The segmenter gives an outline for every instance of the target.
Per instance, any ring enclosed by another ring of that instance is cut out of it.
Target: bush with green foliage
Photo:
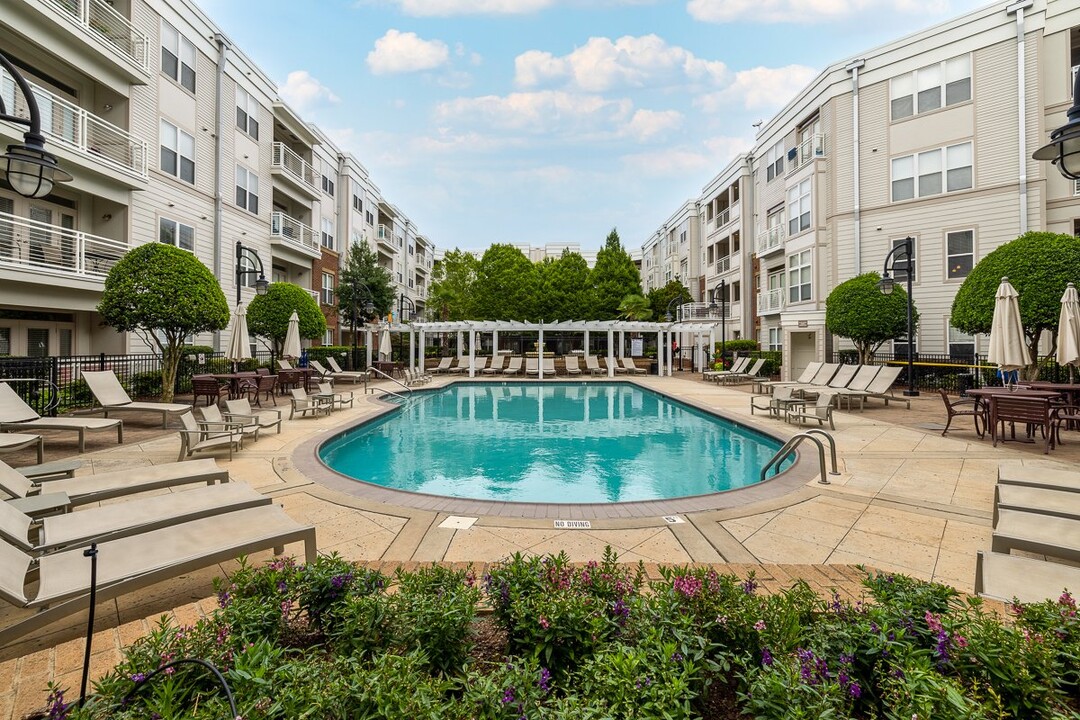
[[[905,336],[907,331],[907,294],[899,280],[894,286],[893,293],[886,295],[877,287],[881,277],[876,271],[859,275],[839,284],[831,291],[826,300],[826,329],[836,336],[849,339],[858,351],[860,364],[868,363],[877,349],[886,341]],[[917,308],[912,306],[912,330],[917,329],[919,319]]]
[[[298,315],[300,338],[313,339],[322,339],[326,329],[326,320],[318,304],[305,288],[290,283],[271,283],[265,295],[257,295],[251,300],[246,312],[249,330],[252,334],[271,340],[274,356],[281,356],[291,314],[295,311]]]

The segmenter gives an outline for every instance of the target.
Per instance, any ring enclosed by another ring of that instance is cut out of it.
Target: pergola
[[[457,335],[457,349],[459,361],[462,357],[462,337],[468,334],[469,377],[475,377],[475,352],[477,335],[489,332],[492,336],[492,347],[497,350],[499,333],[537,332],[538,336],[537,346],[542,352],[545,332],[579,332],[583,334],[583,346],[588,349],[590,333],[607,333],[608,377],[614,377],[615,345],[615,334],[618,333],[618,359],[624,357],[625,333],[656,333],[658,345],[658,370],[660,375],[672,374],[671,339],[672,334],[690,334],[697,338],[694,345],[695,359],[700,367],[704,364],[702,339],[708,336],[708,348],[713,348],[716,338],[716,329],[721,324],[719,319],[714,322],[679,322],[665,323],[616,320],[612,321],[576,321],[528,322],[501,320],[479,320],[391,323],[389,327],[391,333],[409,333],[409,370],[417,370],[421,361],[426,336],[430,333],[451,333]],[[380,331],[386,325],[370,325],[365,328],[368,338],[367,362],[371,364],[371,333]],[[540,377],[543,378],[543,363],[539,363]]]

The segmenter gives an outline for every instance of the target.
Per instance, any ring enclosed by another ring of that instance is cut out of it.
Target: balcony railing
[[[316,255],[321,255],[320,244],[317,236],[311,228],[292,217],[280,212],[273,212],[271,216],[271,237],[280,239],[287,245],[291,245]]]
[[[756,255],[764,255],[782,247],[785,236],[783,224],[766,229],[757,236],[756,251]]]
[[[735,254],[731,254],[718,258],[715,264],[715,273],[719,274],[727,272],[731,270],[733,266],[738,268],[740,259],[739,255]]]
[[[785,304],[785,292],[783,288],[769,290],[759,294],[757,300],[757,311],[759,315],[774,314],[782,311]]]
[[[280,170],[308,189],[314,194],[319,192],[315,182],[315,174],[311,165],[283,143],[275,141],[273,148],[271,170]]]
[[[721,303],[717,302],[714,307],[711,303],[703,302],[684,303],[678,307],[677,319],[679,322],[698,321],[706,322],[724,319],[731,319],[740,317],[741,305],[740,301]]]
[[[33,83],[29,83],[39,108],[42,132],[48,140],[143,178],[147,178],[147,142],[132,136],[129,132],[118,127],[63,98]],[[25,98],[21,92],[17,92],[14,80],[4,69],[0,68],[0,96],[6,109],[15,116],[29,119]]]
[[[380,224],[376,229],[376,239],[379,244],[382,244],[392,249],[396,247],[392,231],[388,226]]]
[[[135,28],[129,20],[118,12],[105,0],[45,0],[46,3],[114,48],[121,54],[145,70],[149,70],[148,59],[148,39],[142,32]]]
[[[825,156],[825,136],[822,134],[814,134],[808,137],[792,150],[794,157],[789,157],[788,175],[793,173],[813,159]]]
[[[0,213],[0,267],[13,268],[99,282],[103,282],[109,271],[128,249],[127,245],[123,242],[29,219],[6,213]]]

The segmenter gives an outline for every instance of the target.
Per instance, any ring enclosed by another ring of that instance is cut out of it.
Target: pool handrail
[[[399,380],[377,368],[372,366],[373,367],[369,367],[369,371],[384,377],[402,387],[411,395],[413,389]],[[395,396],[404,398],[400,395],[392,391],[387,390],[386,392]]]
[[[760,480],[765,481],[769,469],[783,461],[789,455],[793,452],[802,441],[809,440],[816,444],[819,452],[819,469],[820,475],[819,484],[831,484],[827,478],[824,445],[821,440],[814,436],[823,435],[829,443],[831,452],[832,472],[827,474],[840,475],[837,469],[835,443],[831,435],[822,429],[811,429],[797,434],[789,439],[761,470],[760,475]]]

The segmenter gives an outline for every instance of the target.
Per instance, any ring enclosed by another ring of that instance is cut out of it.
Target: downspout
[[[1028,182],[1026,168],[1029,154],[1026,148],[1026,87],[1025,54],[1026,49],[1024,11],[1033,6],[1033,0],[1022,0],[1006,7],[1007,14],[1016,14],[1017,47],[1018,116],[1018,167],[1019,211],[1019,231],[1022,235],[1028,231]]]
[[[220,280],[223,276],[222,236],[223,232],[222,160],[223,154],[223,121],[222,116],[223,90],[228,51],[230,46],[225,36],[220,33],[215,33],[214,38],[218,48],[218,57],[215,90],[215,105],[216,111],[214,137],[214,206],[213,251],[212,263],[214,275]],[[221,331],[214,331],[213,346],[215,351],[221,351]]]
[[[854,233],[854,276],[861,274],[861,203],[860,180],[860,117],[859,94],[859,71],[865,64],[865,59],[857,59],[847,65],[846,70],[852,74],[852,122],[853,144],[853,211]]]

